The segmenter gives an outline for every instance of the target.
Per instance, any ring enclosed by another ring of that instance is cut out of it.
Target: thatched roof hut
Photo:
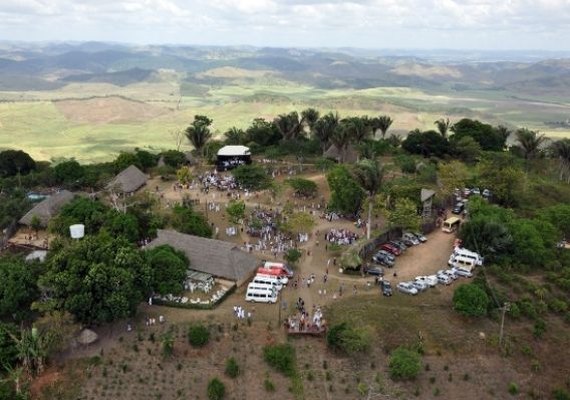
[[[58,214],[60,209],[74,198],[74,194],[66,190],[63,190],[48,197],[39,203],[34,207],[19,220],[19,224],[30,226],[35,215],[38,218],[42,227],[46,227],[51,219]]]
[[[147,176],[135,166],[132,165],[127,168],[118,174],[107,186],[108,189],[112,189],[117,190],[122,193],[133,193],[141,187],[145,185],[147,181]]]
[[[151,248],[162,245],[169,245],[176,249],[184,252],[190,261],[191,267],[194,270],[210,274],[217,277],[233,281],[239,286],[251,277],[257,269],[258,261],[254,256],[241,250],[233,243],[184,234],[170,230],[158,230],[157,238],[150,243],[147,247]]]
[[[324,157],[330,159],[334,160],[338,162],[352,163],[357,162],[358,154],[354,146],[350,144],[346,149],[344,153],[344,160],[342,160],[342,155],[340,150],[337,146],[333,144],[329,148],[324,154]]]

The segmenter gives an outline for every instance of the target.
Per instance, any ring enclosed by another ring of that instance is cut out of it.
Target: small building
[[[345,148],[343,153],[336,145],[332,144],[324,154],[325,158],[333,160],[339,163],[355,163],[358,158],[358,154],[356,150],[353,145],[349,144],[346,149]]]
[[[235,282],[237,286],[241,286],[253,276],[257,270],[258,262],[254,256],[239,249],[235,244],[223,241],[205,238],[181,233],[171,230],[158,230],[157,237],[146,248],[152,248],[163,245],[169,245],[174,248],[185,253],[190,261],[190,267],[192,270],[212,275],[215,277]]]
[[[432,214],[433,203],[433,199],[435,195],[435,191],[434,191],[430,189],[426,189],[422,188],[421,191],[420,196],[422,204],[422,215],[423,219],[430,218]]]
[[[32,220],[36,217],[39,219],[41,227],[46,227],[51,219],[57,215],[63,206],[71,201],[74,197],[73,193],[66,190],[62,190],[46,198],[35,206],[19,220],[19,223],[28,227],[32,225]]]
[[[127,168],[121,172],[107,185],[107,189],[110,189],[125,194],[130,194],[136,192],[140,188],[146,184],[147,180],[147,176],[135,166],[132,165]]]
[[[252,163],[250,150],[248,147],[240,145],[228,145],[219,149],[217,156],[216,166],[218,171],[226,171],[237,167],[241,165],[250,164]]]

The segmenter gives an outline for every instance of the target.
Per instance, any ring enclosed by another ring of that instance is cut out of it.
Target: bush
[[[541,338],[546,330],[546,323],[543,319],[539,319],[535,322],[533,330],[533,336],[536,338]]]
[[[290,178],[286,182],[294,191],[296,196],[305,197],[314,197],[317,193],[318,187],[317,189],[317,184],[313,181],[307,179],[301,178]]]
[[[258,165],[242,165],[236,168],[231,172],[235,179],[238,184],[242,187],[251,190],[260,190],[265,189],[269,187],[271,183],[271,179],[270,178],[262,167]]]
[[[221,400],[224,398],[225,394],[225,385],[217,378],[213,378],[208,384],[207,391],[207,395],[209,400]]]
[[[413,379],[418,375],[421,369],[421,356],[416,352],[403,347],[398,347],[391,353],[389,363],[390,376],[394,379],[403,379],[401,380]]]
[[[483,316],[487,314],[487,308],[489,304],[489,298],[485,291],[480,286],[473,284],[462,284],[454,292],[453,299],[454,309],[459,312],[465,315],[478,317],[479,316]]]
[[[293,347],[288,344],[278,344],[276,345],[268,345],[263,348],[263,352],[264,360],[271,366],[280,372],[287,376],[293,376],[295,373],[295,352]]]
[[[556,400],[570,400],[570,393],[564,389],[557,389],[553,391],[553,399]]]
[[[190,344],[195,347],[201,347],[205,346],[208,342],[210,338],[210,333],[207,327],[200,324],[190,326],[188,333],[188,339]]]
[[[264,382],[264,389],[268,392],[275,392],[276,389],[274,384],[271,380],[267,379],[265,379]]]
[[[239,366],[236,361],[233,357],[231,357],[226,361],[225,374],[232,378],[236,378],[240,373],[240,369]]]
[[[340,324],[334,325],[328,330],[326,338],[327,344],[330,348],[344,352],[349,354],[366,351],[369,347],[370,343],[370,338],[366,330],[359,328],[355,328],[349,327],[347,323],[342,323]]]
[[[508,391],[513,396],[519,393],[519,388],[517,384],[513,382],[511,382],[510,384],[509,382]]]

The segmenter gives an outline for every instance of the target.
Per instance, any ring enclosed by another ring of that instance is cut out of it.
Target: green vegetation
[[[210,333],[209,329],[205,326],[201,324],[194,324],[189,327],[188,332],[188,340],[191,345],[195,347],[203,347],[209,342],[210,338]]]
[[[480,317],[487,314],[487,309],[490,300],[485,291],[476,284],[462,284],[455,289],[453,297],[453,305],[455,310],[467,316]]]
[[[414,379],[419,373],[421,369],[421,357],[418,352],[404,347],[398,347],[390,353],[389,366],[390,375],[393,379],[400,380],[407,380]]]
[[[331,210],[348,215],[353,215],[357,214],[361,207],[365,194],[360,186],[347,167],[343,165],[338,165],[329,171],[327,175],[327,181],[331,190],[331,198],[328,206]]]
[[[288,377],[292,377],[296,374],[295,355],[295,349],[289,344],[276,344],[263,347],[263,355],[264,359],[269,365]]]
[[[217,378],[213,378],[213,379],[209,381],[207,389],[207,395],[209,400],[223,400],[225,396],[225,386],[222,381],[221,381]]]
[[[232,378],[237,378],[240,373],[240,368],[237,362],[234,357],[231,357],[226,360],[225,372],[226,374],[227,375]]]
[[[369,332],[362,328],[350,327],[347,323],[343,323],[331,326],[327,332],[326,341],[329,348],[349,354],[363,353],[370,348],[370,339]]]
[[[285,182],[293,189],[296,196],[310,198],[314,197],[317,193],[317,184],[310,180],[302,178],[291,178]]]
[[[253,164],[251,165],[242,165],[232,170],[232,174],[236,180],[237,183],[242,187],[251,190],[257,190],[266,189],[270,186],[271,180],[264,169],[258,165]]]

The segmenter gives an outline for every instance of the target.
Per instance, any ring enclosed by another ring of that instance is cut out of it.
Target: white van
[[[272,273],[274,270],[265,269],[263,268],[259,268],[257,273],[256,276],[264,278],[276,278],[281,285],[286,286],[288,283],[289,279],[285,276],[281,276],[275,275]]]
[[[475,265],[479,266],[483,266],[484,259],[482,256],[477,253],[464,248],[456,247],[453,251],[453,252],[450,258],[450,264],[452,263],[452,259],[458,257],[472,258],[475,262]]]
[[[253,279],[251,283],[265,285],[274,287],[277,291],[279,291],[284,287],[281,283],[278,278],[270,276],[264,275],[256,275]]]
[[[461,256],[455,256],[451,266],[454,268],[460,268],[466,270],[470,272],[477,266],[476,260],[474,258]]]
[[[249,284],[246,293],[245,300],[249,302],[270,303],[277,303],[277,294],[276,290],[272,287],[266,286],[258,286]]]

